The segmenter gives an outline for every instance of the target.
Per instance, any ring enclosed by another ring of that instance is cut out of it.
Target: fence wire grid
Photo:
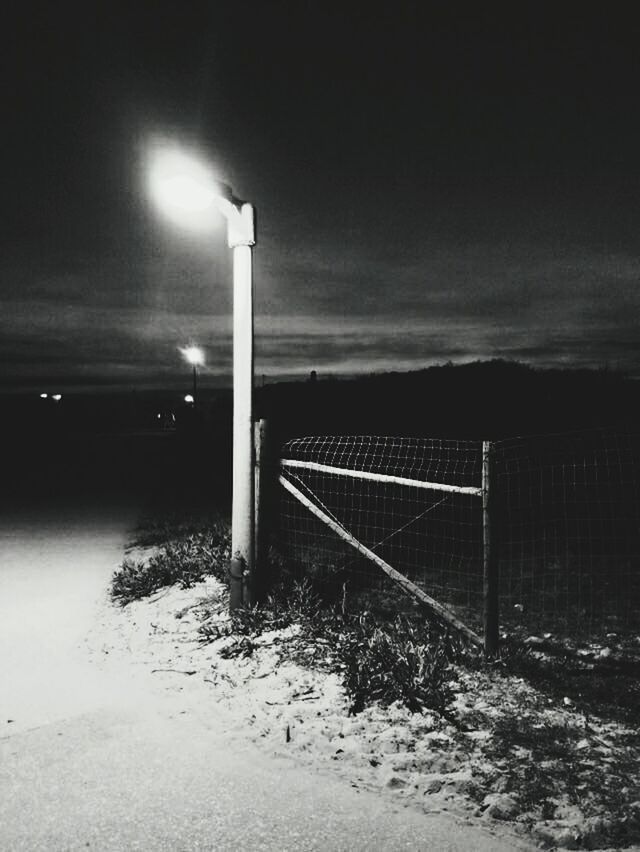
[[[494,445],[495,482],[502,623],[512,626],[521,623],[529,629],[616,630],[623,626],[640,627],[640,436],[610,431],[590,431],[503,440]]]
[[[284,477],[318,508],[360,542],[433,597],[450,606],[469,623],[478,626],[482,618],[482,547],[481,502],[476,494],[441,489],[434,486],[476,489],[481,479],[482,442],[406,438],[352,436],[303,438],[287,442],[282,451]],[[281,550],[298,572],[338,583],[348,579],[352,589],[383,589],[387,580],[380,568],[362,556],[291,495],[284,493],[280,520]],[[287,465],[299,463],[339,469],[345,473]],[[359,474],[381,475],[387,479],[360,478]],[[432,483],[432,489],[406,483]]]
[[[614,630],[640,624],[640,436],[603,430],[509,439],[491,443],[492,540],[498,551],[500,618],[502,630]],[[333,436],[293,439],[281,449],[281,474],[308,500],[341,528],[477,630],[483,622],[483,573],[482,442],[439,439]],[[383,590],[387,584],[382,570],[359,553],[282,487],[278,546],[285,559],[301,576],[308,575],[335,585],[347,581],[356,590]]]

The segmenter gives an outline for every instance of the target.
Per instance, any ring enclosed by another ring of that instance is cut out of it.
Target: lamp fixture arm
[[[217,205],[227,220],[227,239],[229,248],[234,248],[238,246],[254,246],[256,242],[255,229],[255,209],[251,204],[240,201],[232,197],[228,198],[220,196],[217,200]]]

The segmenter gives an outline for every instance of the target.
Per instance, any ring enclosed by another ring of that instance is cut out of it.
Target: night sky
[[[4,215],[0,261],[0,390],[126,389],[176,386],[188,373],[178,348],[196,342],[207,352],[201,380],[210,387],[228,384],[231,370],[231,259],[222,218],[206,234],[180,231],[159,214],[148,198],[145,171],[152,141],[164,138],[205,153],[217,174],[258,210],[258,244],[255,251],[256,372],[269,380],[318,372],[318,378],[500,357],[542,366],[613,368],[640,376],[640,49],[640,30],[602,4],[598,16],[580,7],[545,13],[540,4],[472,4],[305,2],[168,0],[88,3],[5,4],[2,10]]]

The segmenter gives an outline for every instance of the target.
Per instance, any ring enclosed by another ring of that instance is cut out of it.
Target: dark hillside
[[[637,428],[640,405],[640,382],[611,371],[565,370],[538,370],[517,362],[489,361],[457,366],[444,366],[408,373],[390,373],[349,380],[324,380],[268,385],[257,392],[257,415],[271,419],[282,437],[316,434],[368,434],[495,439],[516,435],[598,427]]]

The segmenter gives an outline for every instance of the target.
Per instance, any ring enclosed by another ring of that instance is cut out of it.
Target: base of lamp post
[[[231,558],[229,565],[230,594],[229,603],[230,610],[236,610],[242,608],[244,603],[244,584],[245,564],[242,558]]]

